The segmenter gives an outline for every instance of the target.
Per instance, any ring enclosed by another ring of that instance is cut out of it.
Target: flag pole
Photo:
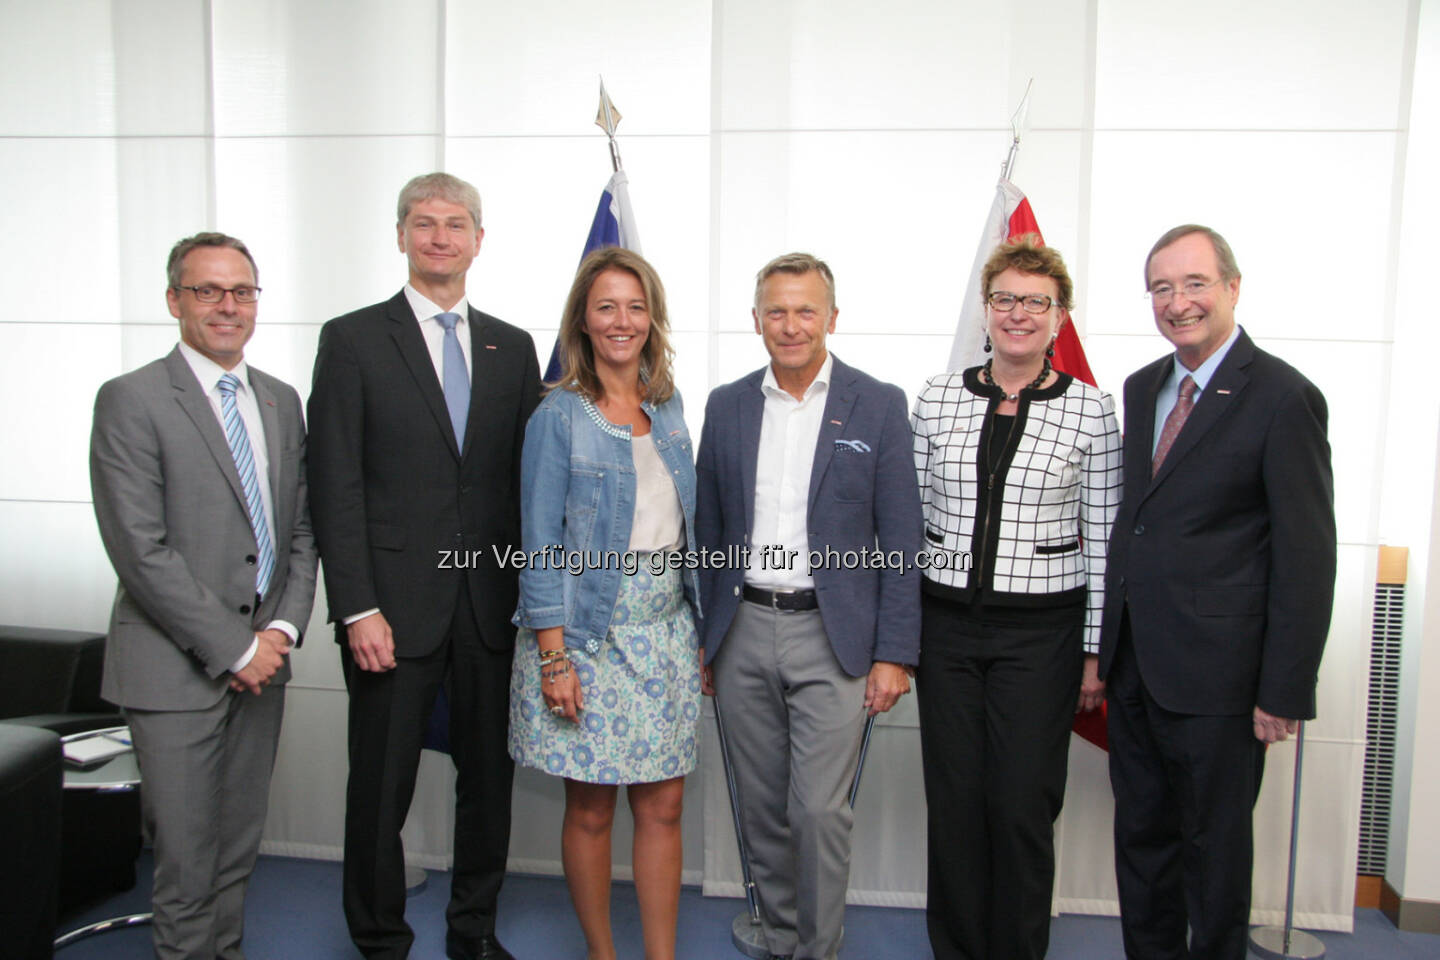
[[[1022,136],[1022,131],[1026,131],[1028,126],[1028,112],[1031,92],[1033,87],[1033,77],[1027,81],[1025,92],[1016,110],[1011,118],[1012,142],[1002,169],[1002,180],[1010,180]]]
[[[599,106],[595,122],[607,135],[613,171],[618,172],[623,169],[615,133],[622,116],[615,107],[608,94],[601,75],[600,79]]]

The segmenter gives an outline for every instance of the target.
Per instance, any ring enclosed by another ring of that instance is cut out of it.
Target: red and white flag
[[[1027,233],[1042,235],[1029,202],[1021,190],[1003,176],[997,184],[995,197],[984,227],[972,267],[947,369],[957,371],[982,364],[985,358],[983,348],[985,321],[981,287],[981,273],[986,262],[996,247]],[[1056,343],[1055,368],[1093,385],[1095,381],[1072,321],[1063,327]]]
[[[995,198],[988,216],[973,265],[952,348],[948,370],[957,371],[982,364],[985,357],[983,350],[985,323],[981,286],[981,275],[984,265],[997,246],[1029,232],[1043,238],[1028,200],[1021,190],[1003,176],[997,185]],[[1054,368],[1092,385],[1095,380],[1076,332],[1073,319],[1062,328],[1055,345]],[[1098,710],[1076,713],[1073,729],[1077,735],[1103,749],[1108,749],[1105,708],[1103,704]]]

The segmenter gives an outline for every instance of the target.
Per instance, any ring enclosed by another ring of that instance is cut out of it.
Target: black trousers
[[[1044,609],[960,605],[926,595],[923,601],[922,641],[917,683],[925,789],[928,807],[928,932],[936,960],[1041,960],[1048,946],[1054,870],[1053,824],[1063,805],[1070,734],[1081,676],[1084,605]]]
[[[415,936],[403,917],[406,897],[401,832],[413,797],[422,742],[439,686],[448,680],[452,758],[457,771],[452,887],[446,915],[449,933],[467,943],[494,931],[496,903],[505,871],[509,844],[513,766],[507,750],[508,695],[512,653],[497,653],[484,646],[474,624],[467,589],[463,587],[448,637],[433,654],[420,658],[398,658],[395,669],[381,674],[359,670],[342,642],[342,663],[349,692],[349,772],[344,840],[343,905],[352,939],[365,957],[401,959],[407,956]]]
[[[1251,885],[1253,807],[1259,793],[1265,758],[1264,745],[1254,737],[1252,715],[1186,715],[1165,710],[1151,697],[1138,668],[1127,619],[1107,680],[1108,730],[1111,784],[1115,799],[1114,829],[1117,879],[1126,956],[1132,960],[1241,960],[1246,957]]]

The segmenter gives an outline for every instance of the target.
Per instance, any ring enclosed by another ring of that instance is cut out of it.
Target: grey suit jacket
[[[212,706],[227,692],[229,666],[245,652],[256,631],[281,618],[304,630],[313,604],[317,557],[310,528],[305,481],[305,432],[298,395],[292,387],[251,367],[248,374],[264,427],[273,510],[276,563],[267,595],[256,605],[255,570],[256,545],[240,481],[223,432],[203,390],[177,346],[168,356],[105,383],[97,394],[91,440],[90,465],[94,505],[103,543],[119,578],[106,651],[102,695],[121,706],[153,710],[192,710]],[[288,680],[288,662],[271,682]]]
[[[833,559],[812,571],[822,620],[838,662],[849,676],[863,676],[875,661],[917,664],[920,638],[920,572],[911,565],[922,544],[923,522],[912,452],[912,437],[903,392],[839,361],[834,362],[811,474],[807,528],[811,548]],[[708,399],[697,461],[696,538],[701,549],[721,552],[762,546],[748,542],[753,523],[756,473],[764,403],[763,368],[713,391]],[[701,569],[702,636],[707,662],[713,660],[739,605],[745,570],[737,566]],[[874,561],[877,549],[885,554],[883,563],[850,564],[865,555]]]

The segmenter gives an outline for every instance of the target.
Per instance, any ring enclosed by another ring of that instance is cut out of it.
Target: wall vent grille
[[[1367,713],[1367,726],[1357,872],[1362,875],[1381,876],[1385,875],[1393,781],[1401,664],[1401,649],[1405,592],[1404,583],[1377,583],[1375,591]]]

